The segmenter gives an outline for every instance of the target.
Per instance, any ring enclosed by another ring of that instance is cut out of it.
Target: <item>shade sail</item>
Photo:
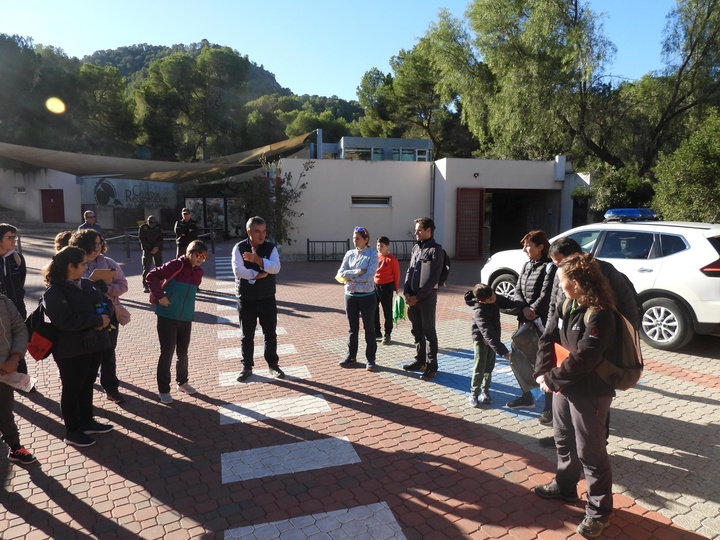
[[[60,171],[77,176],[113,176],[131,179],[176,182],[182,182],[206,175],[220,173],[230,169],[256,163],[263,157],[267,159],[302,147],[306,140],[314,131],[290,139],[239,153],[200,162],[187,163],[145,160],[99,156],[36,148],[5,143],[0,143],[0,157],[6,158],[36,166]]]

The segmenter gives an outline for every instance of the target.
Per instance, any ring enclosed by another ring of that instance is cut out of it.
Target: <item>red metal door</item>
[[[484,198],[485,190],[481,188],[457,188],[456,218],[456,249],[455,254],[457,259],[482,259],[482,250],[484,215]]]
[[[65,223],[64,208],[64,198],[62,190],[54,189],[47,189],[45,190],[41,190],[41,198],[42,220],[43,223]]]

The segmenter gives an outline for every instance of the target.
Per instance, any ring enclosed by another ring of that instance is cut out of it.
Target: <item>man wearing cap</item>
[[[147,217],[146,223],[140,226],[138,233],[138,238],[141,245],[142,253],[142,265],[143,267],[142,280],[144,292],[149,293],[150,291],[146,281],[146,276],[151,269],[151,264],[155,267],[162,265],[163,261],[162,253],[164,234],[155,217],[151,215]]]
[[[92,229],[99,233],[104,238],[105,234],[101,226],[97,224],[95,212],[90,210],[84,211],[84,221],[78,228],[78,230],[88,229]]]
[[[176,259],[185,254],[188,245],[193,241],[198,239],[199,230],[196,221],[192,219],[191,211],[187,208],[183,208],[181,213],[183,218],[175,223],[174,230],[176,237],[177,252]]]

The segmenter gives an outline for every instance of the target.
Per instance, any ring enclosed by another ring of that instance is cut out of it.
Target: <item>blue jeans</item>
[[[359,321],[361,316],[363,322],[366,346],[366,359],[371,362],[375,362],[377,347],[377,343],[375,337],[375,312],[377,304],[377,298],[374,292],[365,296],[361,296],[345,295],[345,308],[348,321],[348,358],[356,358],[358,350]]]

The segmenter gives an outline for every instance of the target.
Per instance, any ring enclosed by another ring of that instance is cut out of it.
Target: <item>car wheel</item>
[[[690,318],[682,307],[676,301],[663,298],[654,298],[643,303],[643,310],[640,337],[647,343],[655,348],[663,350],[676,350],[687,344],[692,338],[694,334]]]
[[[495,292],[495,293],[509,298],[513,298],[517,281],[517,276],[510,274],[501,274],[491,282],[491,287]]]

